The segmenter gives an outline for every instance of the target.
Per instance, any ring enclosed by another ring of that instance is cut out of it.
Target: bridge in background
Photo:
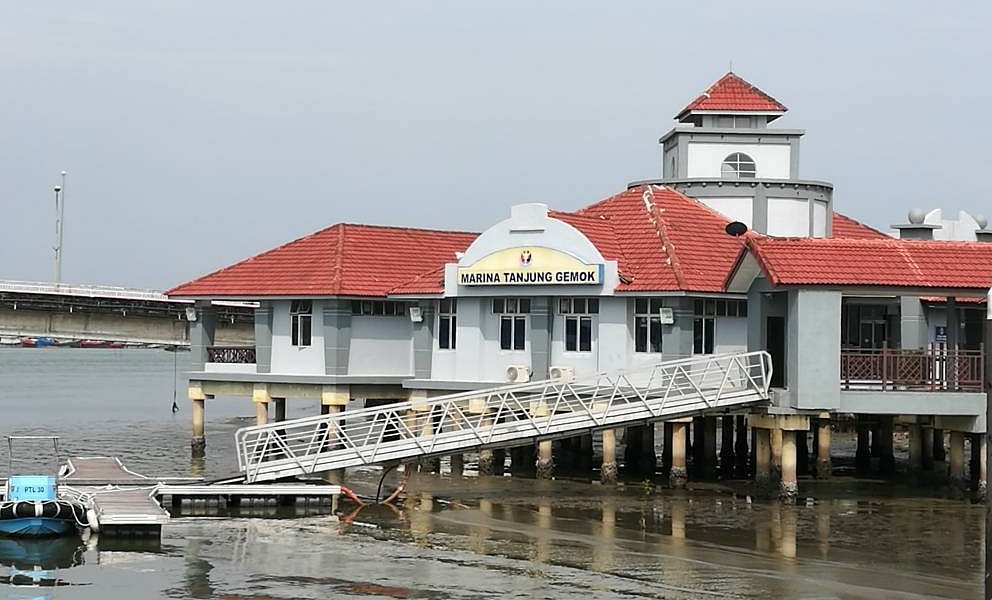
[[[189,321],[196,316],[192,311],[193,301],[167,298],[160,291],[91,285],[76,285],[0,280],[0,336],[9,342],[16,338],[30,338],[49,337],[64,341],[91,340],[184,346],[189,344]],[[220,344],[254,344],[254,307],[253,303],[223,302],[214,304],[217,311],[217,337]]]

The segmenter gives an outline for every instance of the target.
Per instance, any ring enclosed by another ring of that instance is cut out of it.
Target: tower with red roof
[[[663,149],[662,183],[698,200],[732,220],[741,222],[759,233],[783,237],[830,237],[832,226],[832,186],[826,182],[801,180],[799,174],[800,140],[804,130],[769,127],[770,123],[784,115],[787,109],[783,104],[733,72],[728,72],[678,113],[675,126],[660,138]]]

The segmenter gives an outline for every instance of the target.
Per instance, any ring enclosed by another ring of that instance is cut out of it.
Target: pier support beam
[[[960,489],[965,489],[966,485],[966,481],[964,471],[964,433],[957,431],[950,432],[950,442],[949,457],[950,461],[948,473],[951,485]]]
[[[776,427],[769,428],[771,460],[771,480],[772,482],[781,480],[782,470],[783,436],[782,428]]]
[[[892,474],[895,470],[894,450],[893,445],[894,423],[894,418],[890,416],[881,416],[878,429],[879,441],[878,445],[879,453],[879,469],[882,474]]]
[[[602,462],[600,474],[600,479],[603,484],[610,485],[617,483],[616,442],[616,429],[607,429],[602,431]]]
[[[713,416],[701,417],[702,425],[702,464],[699,470],[703,478],[711,480],[716,478],[717,470],[717,453],[716,449],[717,435],[717,418]]]
[[[669,475],[670,487],[677,489],[681,489],[685,487],[687,482],[686,459],[686,444],[688,424],[692,422],[691,418],[672,422],[672,462]]]
[[[754,447],[755,457],[755,484],[760,493],[765,493],[769,488],[772,480],[771,467],[771,433],[769,429],[764,428],[752,427],[752,431],[754,431],[756,436]]]
[[[464,473],[464,455],[460,453],[458,454],[454,454],[450,456],[450,471],[452,477],[462,477]]]
[[[931,426],[925,425],[921,427],[921,441],[922,445],[921,452],[921,465],[924,470],[932,471],[934,467],[934,457],[933,453],[934,441],[934,430]]]
[[[749,446],[748,442],[749,436],[747,423],[743,414],[736,416],[736,430],[735,453],[736,461],[735,476],[742,479],[748,476],[748,470]]]
[[[978,449],[978,479],[974,490],[976,500],[984,500],[988,491],[987,481],[988,477],[986,438],[985,434],[975,434],[971,441]]]
[[[194,458],[198,458],[203,457],[205,450],[205,400],[207,396],[204,394],[198,382],[190,382],[187,394],[192,406],[192,422],[191,453]]]
[[[321,414],[336,414],[344,411],[350,398],[350,390],[349,386],[332,385],[324,385],[321,390]],[[338,485],[342,484],[344,480],[344,469],[333,469],[321,473],[322,479],[331,484]],[[337,435],[329,435],[329,442],[337,442]]]
[[[917,423],[913,423],[908,426],[909,459],[911,472],[922,468],[922,427]]]
[[[260,384],[256,383],[253,387],[252,396],[252,400],[255,404],[256,412],[256,425],[265,425],[268,421],[268,407],[269,403],[272,399],[269,393],[267,384]]]
[[[831,477],[832,472],[832,468],[830,452],[831,448],[831,428],[829,414],[821,414],[816,424],[817,442],[816,477],[819,479],[825,479]]]
[[[805,436],[806,430],[780,430],[782,434],[781,477],[779,491],[779,497],[784,502],[791,503],[795,501],[798,494],[797,467],[797,454],[796,443],[797,435]]]
[[[943,429],[933,428],[933,460],[942,462],[946,461],[945,434]]]
[[[536,466],[536,477],[539,479],[552,479],[554,474],[553,447],[551,440],[543,440],[538,443],[538,456]]]
[[[720,471],[723,478],[728,479],[733,478],[735,469],[735,465],[734,428],[734,416],[729,415],[725,415],[720,418],[721,441],[720,456]]]
[[[668,477],[670,473],[672,458],[672,449],[673,441],[672,424],[669,422],[663,422],[662,425],[663,444],[662,453],[662,472],[665,477]]]
[[[273,398],[274,410],[274,421],[277,422],[286,421],[286,398]]]
[[[638,457],[638,472],[642,474],[650,477],[655,474],[657,463],[657,457],[655,451],[655,428],[654,424],[648,424],[641,427],[640,440],[640,451]]]
[[[870,424],[863,421],[861,417],[857,417],[856,428],[857,435],[856,464],[856,471],[860,474],[865,474],[870,471],[871,457],[871,449],[869,436],[871,431]]]

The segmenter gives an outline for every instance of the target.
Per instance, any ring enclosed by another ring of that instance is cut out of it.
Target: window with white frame
[[[530,311],[530,298],[494,298],[492,303],[493,313],[499,315],[500,325],[499,337],[501,350],[507,350],[520,351],[525,350],[527,321],[526,316]]]
[[[444,350],[452,350],[456,348],[457,310],[457,300],[453,298],[440,299],[439,307],[438,326],[438,348]]]
[[[746,154],[737,152],[729,155],[725,158],[721,166],[721,175],[723,179],[752,179],[756,177],[756,166],[754,160]]]
[[[564,322],[565,352],[591,352],[592,341],[593,321],[591,315],[599,313],[599,298],[559,298],[559,312],[563,317]]]
[[[406,303],[395,301],[367,300],[354,300],[352,303],[352,316],[404,316],[406,313]]]
[[[694,354],[714,354],[715,340],[715,331],[717,324],[716,317],[747,317],[747,302],[743,300],[697,299],[694,303],[693,344]]]
[[[662,353],[662,327],[661,316],[662,300],[658,298],[636,298],[635,303],[634,328],[635,332],[635,352],[644,353]]]
[[[291,302],[290,310],[291,330],[291,342],[293,346],[302,347],[307,347],[311,346],[312,313],[312,300],[295,300]]]

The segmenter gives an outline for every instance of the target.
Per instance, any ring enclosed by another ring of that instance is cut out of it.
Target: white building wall
[[[767,234],[771,236],[784,237],[807,237],[809,233],[809,206],[807,200],[803,199],[770,197],[767,199],[768,213]]]
[[[725,197],[705,198],[699,197],[698,200],[708,207],[722,214],[730,221],[738,221],[744,223],[750,229],[752,228],[753,216],[753,197]]]
[[[826,237],[827,233],[827,220],[828,216],[827,203],[820,201],[814,201],[813,212],[813,237]]]
[[[296,347],[291,344],[291,324],[289,312],[291,304],[289,300],[272,301],[273,310],[271,372],[279,374],[298,374],[302,375],[325,374],[325,356],[323,330],[322,302],[317,300],[312,301],[312,316],[311,347]]]
[[[628,363],[628,352],[633,353],[633,339],[631,331],[631,322],[632,318],[628,312],[628,306],[629,302],[627,298],[607,297],[600,297],[600,305],[599,324],[598,367],[599,371],[610,371],[625,368]]]
[[[353,316],[351,323],[351,337],[348,370],[348,375],[413,375],[413,325],[407,316]]]
[[[715,329],[714,350],[715,353],[746,352],[748,347],[747,330],[747,318],[743,317],[717,317]]]
[[[781,144],[746,144],[729,142],[692,142],[688,142],[687,177],[692,178],[720,178],[722,174],[721,166],[725,158],[732,153],[737,152],[745,153],[755,161],[757,178],[778,179],[788,179],[790,175],[790,166],[791,150],[789,145]]]

